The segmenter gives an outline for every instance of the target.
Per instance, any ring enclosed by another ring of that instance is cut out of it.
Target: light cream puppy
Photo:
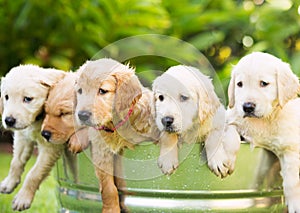
[[[227,139],[225,123],[225,110],[214,91],[214,88],[209,78],[201,73],[198,69],[188,66],[179,65],[170,68],[162,75],[155,80],[153,84],[153,90],[155,95],[156,123],[159,129],[164,132],[160,141],[161,149],[158,164],[164,174],[170,174],[179,166],[178,155],[178,146],[182,143],[193,143],[197,141],[205,141],[205,145],[207,156],[208,164],[211,170],[217,175],[223,177],[227,176],[231,171],[232,164],[236,159],[229,159],[223,147],[223,139]],[[231,139],[239,141],[239,137],[237,133],[233,131],[232,135],[230,135]]]
[[[12,206],[14,210],[24,210],[29,208],[36,192],[40,184],[48,174],[63,150],[63,146],[49,144],[40,134],[43,115],[43,106],[48,94],[49,88],[66,74],[62,71],[51,69],[45,69],[32,65],[21,65],[11,69],[9,73],[1,80],[1,92],[3,104],[2,121],[4,128],[14,131],[14,151],[8,176],[1,182],[0,189],[0,193],[11,193],[20,182],[24,167],[26,163],[29,159],[37,142],[39,153],[37,160],[34,166],[27,175],[22,187],[15,197]]]
[[[228,122],[236,126],[238,131],[251,145],[265,148],[276,154],[279,159],[281,167],[281,174],[283,178],[283,186],[285,198],[290,212],[300,212],[300,188],[299,175],[300,157],[299,153],[300,139],[300,99],[296,98],[299,91],[299,82],[297,76],[293,74],[288,64],[269,54],[265,53],[256,52],[243,57],[237,64],[232,71],[232,76],[228,90],[229,100],[229,118]]]

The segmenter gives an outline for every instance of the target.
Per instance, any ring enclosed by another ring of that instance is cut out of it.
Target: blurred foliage
[[[217,71],[225,87],[228,81],[231,65],[236,63],[239,58],[251,51],[264,51],[275,55],[290,63],[295,73],[300,74],[300,4],[298,0],[185,0],[178,1],[166,0],[63,0],[56,1],[48,0],[24,0],[12,1],[0,0],[0,24],[1,28],[0,39],[0,71],[3,76],[10,68],[21,63],[33,63],[48,67],[54,67],[66,70],[75,69],[87,60],[91,58],[104,47],[120,39],[135,35],[148,34],[159,34],[166,35],[181,39],[191,44],[199,50],[206,56]],[[155,64],[161,66],[160,70],[166,69],[171,63],[165,63],[159,58],[152,57],[151,60],[140,59],[146,68],[157,68]]]

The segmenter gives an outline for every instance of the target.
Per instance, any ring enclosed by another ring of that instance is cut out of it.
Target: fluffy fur
[[[14,131],[14,152],[8,176],[1,182],[0,189],[0,193],[11,193],[20,182],[24,167],[31,155],[35,144],[37,143],[39,154],[36,162],[33,168],[29,172],[26,177],[22,187],[15,197],[12,206],[14,210],[24,210],[30,207],[36,191],[41,183],[47,176],[63,150],[63,146],[50,144],[40,135],[44,103],[48,94],[49,88],[66,74],[62,71],[51,69],[45,69],[32,65],[21,65],[11,69],[9,73],[1,80],[1,90],[3,106],[2,123],[5,128]]]
[[[229,101],[229,118],[228,122],[236,126],[239,133],[254,146],[262,147],[274,152],[279,159],[281,167],[281,174],[283,178],[283,186],[286,202],[290,213],[300,212],[300,191],[299,172],[300,158],[299,154],[300,136],[300,99],[296,97],[299,90],[299,83],[298,79],[291,70],[288,64],[269,54],[265,53],[256,52],[243,57],[237,64],[232,71],[231,79],[228,91]]]
[[[164,132],[160,141],[161,149],[158,164],[164,174],[170,174],[179,166],[178,157],[178,147],[182,142],[193,143],[199,140],[205,142],[208,164],[211,170],[218,176],[224,177],[231,173],[231,167],[234,160],[228,159],[226,152],[223,147],[222,138],[229,139],[227,133],[231,131],[230,140],[239,140],[238,133],[234,134],[234,130],[227,130],[224,125],[225,121],[225,110],[214,91],[214,89],[210,79],[194,67],[179,65],[170,68],[161,76],[156,79],[153,84],[153,90],[155,95],[156,123],[159,129]]]
[[[41,134],[45,137],[45,139],[51,143],[56,144],[63,144],[68,142],[69,144],[70,151],[77,153],[88,147],[88,143],[87,128],[79,128],[75,120],[74,115],[74,107],[75,93],[74,86],[79,74],[69,72],[71,73],[67,73],[65,77],[51,88],[49,92],[49,95],[45,104],[45,118],[42,125],[42,130]]]
[[[81,125],[89,126],[89,137],[92,147],[92,155],[96,173],[100,183],[100,191],[102,196],[103,206],[102,212],[120,212],[118,193],[114,180],[114,176],[116,172],[114,169],[114,161],[117,155],[126,147],[130,148],[143,141],[158,140],[159,133],[154,122],[152,96],[151,92],[143,87],[134,73],[134,69],[120,63],[111,59],[98,59],[100,60],[86,62],[80,69],[82,73],[76,85],[77,95],[77,103],[75,112],[77,120]]]

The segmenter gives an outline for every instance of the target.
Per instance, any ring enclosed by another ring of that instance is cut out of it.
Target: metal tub
[[[263,149],[257,148],[252,151],[248,144],[242,144],[237,159],[236,168],[233,174],[225,179],[221,179],[217,177],[208,169],[203,152],[203,148],[201,144],[185,145],[180,149],[180,165],[176,172],[170,176],[163,176],[157,165],[157,158],[159,154],[159,146],[149,143],[145,143],[132,150],[126,150],[122,158],[123,168],[123,175],[126,181],[126,192],[122,195],[125,204],[129,212],[248,212],[282,212],[286,210],[283,198],[282,185],[282,179],[279,173],[280,169],[279,163],[276,157],[271,153]],[[102,206],[100,193],[98,191],[98,182],[95,176],[89,150],[78,155],[79,176],[77,183],[71,178],[66,169],[63,159],[58,162],[56,173],[59,185],[58,190],[58,197],[60,205],[60,212],[100,212]]]

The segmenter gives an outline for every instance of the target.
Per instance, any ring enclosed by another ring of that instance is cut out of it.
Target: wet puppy
[[[153,103],[152,92],[142,86],[135,74],[133,69],[114,60],[110,59],[100,59],[95,61],[88,61],[80,68],[81,74],[76,85],[77,97],[77,104],[75,112],[76,118],[81,125],[89,126],[89,137],[92,147],[92,156],[96,174],[99,180],[103,204],[102,212],[120,212],[118,193],[117,188],[114,182],[114,161],[117,155],[126,147],[131,147],[143,141],[157,140],[159,136],[159,132],[155,124],[153,112]]]
[[[22,187],[15,197],[12,206],[14,210],[24,210],[30,207],[36,191],[41,183],[48,175],[56,161],[59,157],[63,149],[63,145],[56,145],[50,144],[40,135],[42,121],[44,113],[44,103],[48,95],[50,87],[63,77],[65,72],[53,69],[45,69],[32,65],[21,65],[11,69],[7,75],[1,81],[1,90],[3,106],[2,119],[2,123],[5,129],[8,129],[14,132],[14,150],[9,172],[8,176],[1,182],[0,189],[0,193],[11,193],[20,182],[24,167],[31,155],[35,144],[38,146],[39,154],[36,162],[27,175]]]
[[[239,133],[254,146],[262,147],[274,152],[279,159],[281,167],[281,174],[283,178],[283,186],[286,203],[290,212],[300,212],[300,190],[299,173],[300,157],[299,153],[300,143],[300,99],[296,97],[299,90],[299,82],[297,76],[293,74],[288,64],[269,54],[265,53],[256,52],[243,57],[237,64],[232,71],[230,84],[228,89],[229,103],[229,122],[236,126]]]
[[[158,164],[164,174],[170,174],[179,166],[178,157],[178,146],[182,143],[193,143],[197,141],[205,141],[205,145],[207,156],[208,164],[210,168],[217,176],[224,177],[231,173],[235,159],[229,159],[223,146],[223,140],[235,140],[239,143],[239,137],[236,131],[233,129],[228,130],[225,126],[225,110],[223,106],[220,102],[214,90],[211,80],[197,69],[189,66],[178,65],[170,68],[162,75],[156,79],[153,84],[153,90],[155,97],[156,123],[159,129],[164,132],[160,141],[161,149]]]

